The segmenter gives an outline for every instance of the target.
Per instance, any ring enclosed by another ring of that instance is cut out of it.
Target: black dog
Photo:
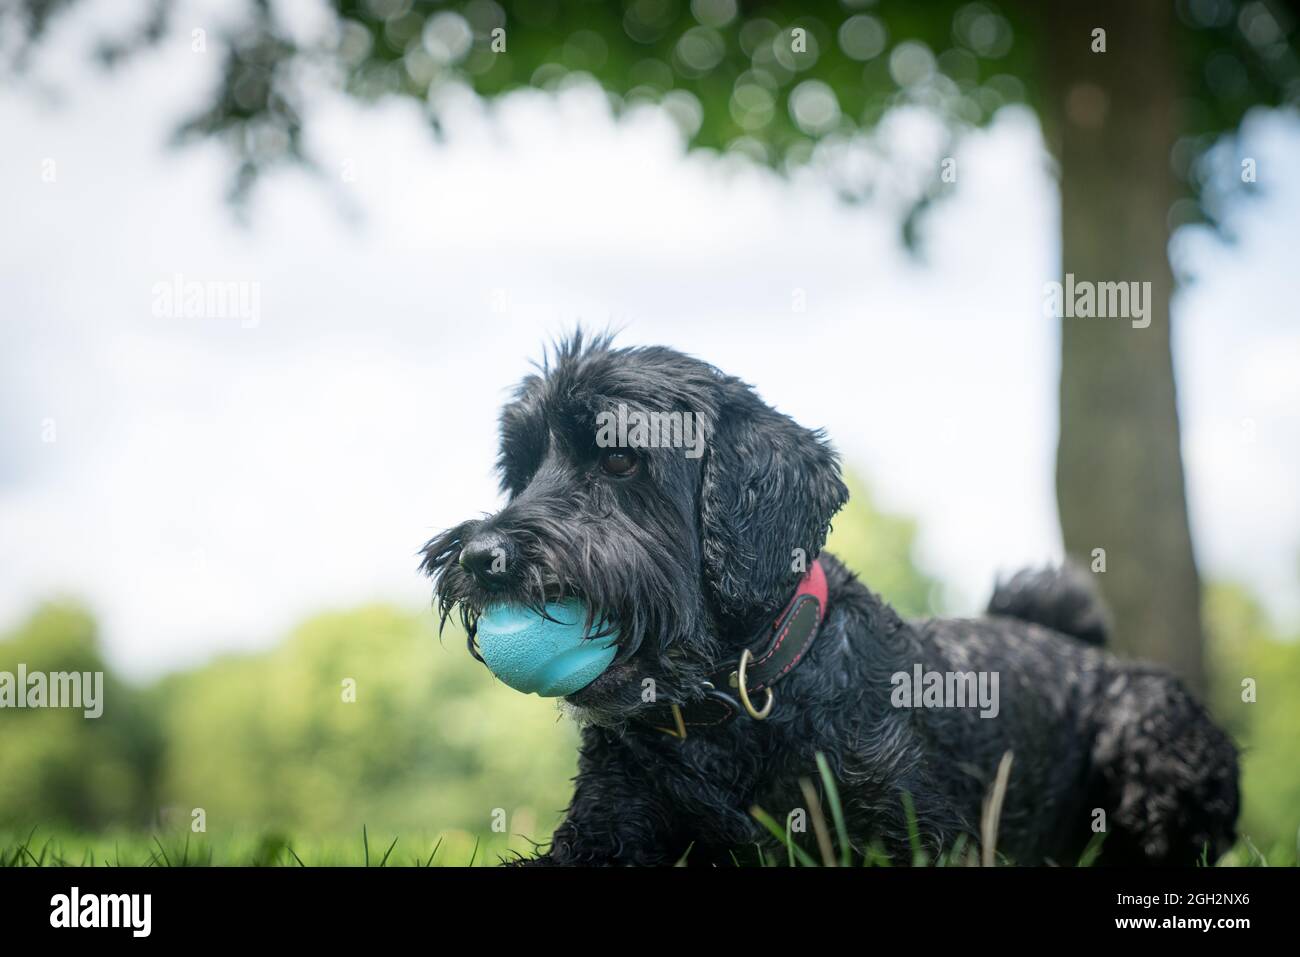
[[[765,405],[745,383],[667,348],[615,348],[606,336],[586,341],[579,331],[523,382],[502,414],[499,469],[509,502],[497,515],[452,528],[426,545],[423,567],[435,580],[443,620],[458,606],[473,651],[476,616],[491,602],[510,601],[537,609],[563,595],[582,598],[597,618],[618,623],[619,655],[599,678],[566,700],[584,727],[575,796],[546,853],[529,864],[665,864],[746,860],[772,838],[750,812],[756,805],[779,819],[809,804],[798,782],[818,779],[815,755],[823,752],[837,783],[854,852],[883,851],[899,863],[913,860],[913,835],[933,859],[962,834],[978,840],[982,806],[1004,754],[1013,754],[997,832],[997,852],[1016,863],[1074,863],[1100,830],[1103,863],[1189,864],[1216,857],[1233,842],[1238,800],[1236,749],[1177,680],[1160,669],[1120,661],[1102,650],[1106,617],[1082,572],[1022,573],[997,590],[986,618],[905,622],[830,554],[820,554],[831,518],[848,498],[834,454],[822,437]],[[618,448],[597,441],[597,416],[618,409],[689,413],[704,437],[703,454],[633,442]],[[995,709],[900,699],[915,672],[997,679]]]

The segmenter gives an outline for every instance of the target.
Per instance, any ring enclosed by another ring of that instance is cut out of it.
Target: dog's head
[[[585,339],[580,331],[558,346],[521,385],[501,415],[499,471],[508,502],[497,514],[449,529],[425,545],[423,568],[435,581],[442,621],[458,608],[473,649],[476,618],[488,604],[505,601],[540,610],[547,602],[577,597],[591,609],[594,620],[618,628],[618,657],[600,677],[568,699],[597,722],[621,721],[649,701],[682,703],[703,694],[703,679],[759,634],[791,596],[804,569],[821,551],[831,517],[848,498],[835,456],[819,433],[806,429],[764,404],[748,385],[700,361],[666,348],[615,348],[608,337]]]

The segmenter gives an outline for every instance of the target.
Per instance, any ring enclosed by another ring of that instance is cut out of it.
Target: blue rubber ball
[[[488,668],[505,683],[516,690],[545,697],[555,697],[573,694],[589,684],[607,668],[616,655],[617,632],[597,638],[586,637],[599,631],[595,623],[590,631],[584,630],[587,612],[585,605],[575,599],[546,605],[548,618],[526,608],[505,604],[489,606],[477,619],[477,641],[479,652]]]

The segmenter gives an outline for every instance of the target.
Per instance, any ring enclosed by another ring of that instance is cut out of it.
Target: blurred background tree
[[[100,656],[95,623],[88,612],[74,603],[64,602],[42,605],[15,633],[0,641],[0,671],[16,675],[20,663],[29,672],[104,672],[100,717],[88,720],[81,709],[29,709],[0,711],[0,824],[28,823],[93,829],[112,824],[146,826],[156,817],[158,772],[164,748],[155,713],[142,693],[119,681]]]
[[[576,732],[570,722],[558,723],[555,702],[510,692],[467,654],[463,634],[449,626],[440,648],[434,615],[371,607],[319,616],[303,624],[279,648],[264,654],[223,658],[206,667],[166,679],[161,686],[162,723],[169,746],[162,791],[182,808],[204,807],[210,828],[270,827],[310,833],[359,833],[363,823],[408,832],[425,830],[431,825],[490,833],[497,808],[510,832],[543,839],[568,800],[569,780],[576,770]]]
[[[1115,617],[1118,649],[1167,663],[1197,688],[1205,688],[1200,585],[1188,521],[1170,336],[1170,300],[1176,284],[1166,251],[1172,229],[1189,221],[1216,221],[1230,193],[1266,181],[1275,171],[1246,169],[1232,137],[1250,108],[1300,103],[1300,63],[1295,0],[1175,0],[1171,2],[906,2],[902,0],[625,0],[619,3],[590,0],[331,0],[321,27],[307,36],[269,0],[250,0],[217,38],[225,60],[215,94],[178,131],[178,139],[211,138],[227,144],[237,161],[231,194],[244,199],[262,172],[281,163],[311,164],[304,143],[304,90],[312,83],[333,83],[359,98],[406,97],[421,101],[436,132],[444,93],[466,87],[489,99],[522,87],[554,89],[576,82],[599,82],[618,111],[642,103],[660,103],[678,122],[692,147],[734,152],[781,171],[817,166],[848,202],[892,195],[906,243],[920,249],[924,212],[956,182],[955,150],[964,132],[986,123],[1004,105],[1020,103],[1036,110],[1060,174],[1062,271],[1092,282],[1150,281],[1151,326],[1138,332],[1122,321],[1062,320],[1057,501],[1067,551],[1089,565],[1103,548],[1107,573],[1099,579]],[[0,13],[0,50],[21,70],[56,16],[88,0],[19,0]],[[942,119],[945,141],[928,160],[900,162],[876,126],[889,111],[913,106]],[[97,55],[111,65],[139,48],[176,36],[173,0],[155,0],[145,16],[101,41]],[[181,41],[207,44],[201,29]]]

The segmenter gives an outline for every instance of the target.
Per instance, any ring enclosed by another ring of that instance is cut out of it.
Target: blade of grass
[[[695,843],[692,841],[678,860],[674,864],[675,867],[686,867],[689,855]]]
[[[851,863],[852,847],[848,834],[837,785],[824,753],[818,751],[815,757],[835,825],[841,851],[840,864],[846,867]]]
[[[35,825],[29,833],[28,838],[20,845],[19,850],[24,853],[34,861],[39,868],[39,863],[31,853],[29,846],[39,825]]]
[[[751,815],[772,834],[780,842],[786,845],[789,851],[792,865],[796,857],[806,866],[817,867],[815,860],[794,842],[775,820],[761,808],[755,806],[750,809]]]
[[[1077,867],[1091,867],[1101,852],[1103,843],[1106,837],[1106,832],[1102,831],[1094,834],[1082,852],[1076,864]]]
[[[154,841],[160,852],[163,860],[168,867],[170,867],[171,863],[161,842],[155,834]]]
[[[949,866],[960,866],[969,838],[965,833],[960,833],[954,841],[949,851],[946,856],[945,864]]]
[[[900,798],[905,813],[909,842],[912,852],[912,867],[926,867],[928,863],[928,856],[921,845],[918,819],[915,812],[915,807],[909,792],[903,791]]]
[[[812,819],[815,837],[821,854],[824,867],[835,867],[836,863],[829,833],[819,799],[811,781],[807,778],[799,778],[799,785],[806,802],[809,806],[809,812]]]
[[[999,762],[992,789],[985,800],[981,822],[982,864],[987,867],[995,866],[996,860],[995,856],[998,828],[1005,796],[1008,785],[1013,756],[1011,751],[1006,751]]]
[[[435,844],[435,845],[427,861],[424,866],[428,867],[432,865],[433,860],[441,845],[443,840],[441,835]]]
[[[1243,835],[1243,840],[1252,854],[1257,858],[1260,866],[1265,867],[1269,866],[1267,859],[1259,850],[1248,835]]]
[[[383,858],[378,866],[381,868],[385,866],[387,861],[398,841],[398,837],[395,837],[392,843],[386,852]]]
[[[868,845],[864,857],[863,866],[872,866],[891,867],[893,862],[880,845],[878,841],[873,840]]]

